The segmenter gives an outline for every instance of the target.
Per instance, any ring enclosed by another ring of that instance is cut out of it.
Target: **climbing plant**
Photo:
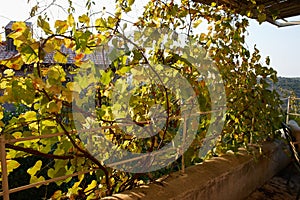
[[[191,127],[195,132],[184,155],[186,164],[190,165],[212,155],[219,155],[230,150],[235,152],[241,147],[247,148],[252,144],[260,145],[268,139],[272,138],[280,120],[279,94],[270,88],[270,82],[277,82],[276,71],[269,66],[269,57],[263,62],[257,48],[251,51],[246,44],[248,22],[246,18],[226,8],[216,4],[208,5],[185,0],[179,1],[150,1],[145,5],[143,13],[133,23],[124,21],[124,16],[134,10],[135,0],[118,0],[114,2],[116,12],[105,15],[93,12],[97,2],[87,0],[85,5],[86,13],[77,17],[73,1],[68,1],[67,17],[62,19],[49,19],[46,9],[40,8],[38,4],[32,8],[31,15],[42,33],[39,38],[33,38],[32,29],[23,22],[15,22],[12,26],[12,32],[8,37],[13,39],[18,53],[13,57],[0,62],[6,68],[0,76],[0,88],[3,94],[0,98],[0,102],[21,105],[24,109],[18,114],[7,116],[3,104],[0,111],[1,133],[8,139],[53,134],[53,137],[7,144],[8,173],[23,167],[15,158],[33,155],[48,158],[50,163],[40,160],[35,161],[27,171],[31,183],[93,169],[98,169],[91,173],[94,178],[87,183],[84,175],[59,181],[57,185],[71,183],[68,188],[63,188],[52,195],[53,199],[80,197],[90,199],[94,199],[120,192],[152,179],[156,172],[151,173],[148,169],[157,162],[147,160],[132,162],[133,167],[141,165],[147,173],[132,173],[104,163],[113,156],[126,156],[128,152],[137,154],[154,152],[160,150],[173,141],[179,131],[183,114],[192,110],[181,105],[197,106],[203,114],[199,117],[187,122],[186,126]],[[222,129],[204,155],[200,153],[206,137],[213,136],[208,134],[210,125],[223,125]],[[103,55],[101,67],[86,58],[94,53]],[[32,72],[22,76],[17,76],[16,71],[24,70],[22,66],[33,66]],[[182,34],[188,43],[179,46],[175,41]],[[143,138],[138,137],[139,129],[133,129],[131,124],[143,128]],[[73,59],[61,49],[66,48],[76,53]],[[194,64],[193,60],[201,60],[200,72]],[[216,105],[222,111],[212,115],[212,108]],[[45,64],[46,57],[51,55],[54,62]],[[135,28],[131,35],[125,35],[128,28]],[[71,74],[74,80],[67,83],[67,74]],[[87,131],[101,128],[101,134]],[[90,149],[88,145],[91,140],[96,144]],[[171,163],[162,170],[175,167]],[[70,59],[73,67],[66,69]],[[165,120],[163,124],[159,123],[160,117]],[[180,85],[180,90],[170,88]],[[105,146],[108,141],[115,146]],[[127,153],[116,154],[121,149]],[[128,106],[124,106],[124,99],[128,101]],[[158,127],[158,135],[152,130]],[[227,98],[222,96],[223,88]],[[179,92],[183,92],[182,97],[177,96]],[[178,75],[186,80],[177,79]],[[217,102],[226,102],[225,106]],[[212,92],[220,95],[212,96]],[[164,47],[158,46],[164,42]],[[129,128],[122,128],[124,124]],[[150,82],[145,80],[150,77]]]

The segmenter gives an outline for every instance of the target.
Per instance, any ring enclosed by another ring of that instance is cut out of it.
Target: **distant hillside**
[[[282,97],[286,97],[290,96],[294,94],[298,97],[300,97],[300,78],[293,78],[279,77],[278,79],[278,83],[276,83],[275,87],[280,93]]]

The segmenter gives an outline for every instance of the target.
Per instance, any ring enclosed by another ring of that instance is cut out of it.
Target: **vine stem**
[[[109,178],[109,173],[107,169],[101,164],[99,160],[98,160],[93,156],[86,150],[83,149],[77,144],[76,143],[64,126],[61,121],[58,120],[56,116],[56,120],[57,122],[63,130],[65,134],[75,148],[79,151],[87,158],[97,165],[104,173],[105,175],[105,179],[107,187],[107,195],[111,195],[112,193],[112,189],[110,185]]]
[[[159,149],[160,148],[165,137],[167,130],[168,125],[169,127],[169,122],[170,114],[169,107],[170,109],[169,95],[167,89],[164,85],[163,81],[158,73],[150,63],[148,60],[148,59],[140,47],[128,38],[123,35],[121,35],[121,37],[133,45],[138,49],[142,56],[148,66],[154,73],[158,79],[161,84],[162,84],[165,94],[166,98],[167,110],[166,109],[167,113],[166,124],[162,138],[162,139],[159,144],[157,148]]]
[[[112,194],[112,190],[109,179],[109,173],[107,169],[101,164],[99,160],[98,160],[93,156],[86,150],[82,149],[74,140],[69,132],[65,127],[61,121],[60,122],[58,114],[53,114],[54,116],[55,121],[57,122],[62,129],[64,133],[70,141],[75,148],[80,152],[82,153],[84,157],[88,158],[90,160],[95,164],[104,172],[105,176],[105,180],[107,187],[107,195],[111,195]],[[44,88],[41,92],[46,96],[49,101],[53,100],[52,99],[49,95],[45,89]]]
[[[61,160],[73,159],[75,156],[73,155],[56,155],[45,153],[43,153],[39,151],[35,150],[31,148],[26,148],[18,146],[17,146],[10,144],[5,144],[5,147],[9,149],[13,149],[13,150],[25,152],[30,154],[47,158],[54,159],[63,159]],[[84,155],[76,155],[77,158],[78,157],[84,157]]]

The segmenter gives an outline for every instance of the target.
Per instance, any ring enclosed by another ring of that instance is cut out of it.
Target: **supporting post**
[[[5,200],[9,200],[9,188],[8,181],[7,164],[6,156],[5,143],[5,136],[0,134],[0,156],[1,164],[2,176],[2,180],[3,198]]]
[[[182,158],[182,164],[181,169],[182,167],[181,172],[183,174],[185,174],[185,161],[184,154],[186,138],[187,126],[187,119],[185,115],[183,119],[184,120],[183,131],[183,140],[181,148]]]
[[[291,98],[289,95],[287,105],[287,113],[286,120],[286,124],[288,124],[289,120],[289,116],[290,106],[290,102]]]

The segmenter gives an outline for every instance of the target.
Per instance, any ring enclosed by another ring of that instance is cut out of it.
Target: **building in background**
[[[43,59],[42,63],[42,67],[46,70],[50,66],[56,64],[60,64],[65,70],[67,74],[66,80],[69,81],[73,80],[72,75],[68,72],[78,67],[74,64],[75,60],[76,52],[62,45],[60,49],[60,52],[65,55],[67,59],[67,63],[57,63],[54,58],[55,51],[46,54]],[[15,21],[10,21],[5,27],[5,35],[6,41],[0,41],[0,61],[10,60],[15,57],[20,56],[19,52],[16,49],[13,39],[8,37],[12,30],[12,26]],[[83,60],[91,60],[97,67],[102,68],[107,68],[109,64],[108,57],[108,52],[103,49],[103,48],[98,47],[90,54],[84,56]],[[24,64],[20,70],[15,70],[15,76],[23,76],[28,73],[32,73],[33,69],[33,64],[28,65]],[[0,73],[3,73],[4,70],[8,68],[6,67],[3,61],[2,64],[0,62]],[[25,22],[28,27],[32,29],[32,22]]]

